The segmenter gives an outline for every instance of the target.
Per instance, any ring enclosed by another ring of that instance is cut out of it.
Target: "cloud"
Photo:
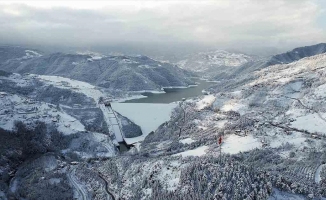
[[[24,44],[76,46],[81,47],[85,46],[129,44],[157,47],[189,43],[200,46],[227,48],[253,48],[265,46],[278,46],[285,48],[321,42],[326,39],[323,28],[317,21],[321,15],[325,15],[325,8],[315,1],[301,0],[217,0],[213,1],[120,1],[80,2],[70,1],[66,3],[62,1],[56,2],[50,1],[46,4],[38,2],[17,3],[0,2],[0,43],[20,43]]]

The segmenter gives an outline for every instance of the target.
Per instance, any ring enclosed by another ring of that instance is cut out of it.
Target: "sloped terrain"
[[[246,63],[253,61],[253,58],[247,55],[238,53],[231,53],[226,51],[218,50],[216,51],[206,52],[202,52],[195,54],[187,56],[186,59],[179,61],[178,63],[182,68],[197,72],[207,72],[215,70],[219,67],[235,67],[240,66]]]
[[[281,54],[276,55],[271,58],[268,63],[269,65],[280,64],[286,64],[299,60],[303,58],[312,56],[320,54],[326,53],[326,43],[321,43],[315,45],[302,47],[296,48],[291,51]]]
[[[19,61],[21,62],[26,61],[30,59],[35,58],[42,56],[42,53],[36,50],[32,49],[25,48],[17,46],[0,46],[0,66],[5,63],[7,63],[13,61]]]
[[[72,199],[75,178],[67,179],[66,175],[74,172],[67,163],[82,160],[101,158],[106,158],[118,155],[116,132],[112,123],[105,116],[108,109],[104,109],[99,99],[107,96],[91,84],[61,77],[51,76],[25,75],[7,73],[0,77],[0,130],[1,134],[0,147],[2,154],[0,160],[0,196],[7,194],[10,198],[47,199]],[[127,138],[142,135],[141,129],[127,118],[120,115],[121,122],[118,122]],[[46,164],[38,163],[38,159],[46,159],[49,152],[52,156],[55,163],[49,170]],[[46,196],[47,192],[60,191],[56,196]],[[31,191],[26,193],[26,188]],[[28,167],[31,165],[37,168]]]
[[[325,146],[326,124],[324,120],[324,94],[322,89],[326,82],[325,76],[326,64],[326,53],[307,58],[285,65],[275,65],[256,72],[246,84],[234,84],[234,87],[212,95],[186,101],[184,107],[187,116],[184,122],[182,111],[177,107],[170,121],[160,126],[158,130],[148,136],[141,145],[138,154],[129,157],[117,158],[109,164],[97,167],[111,185],[117,196],[132,199],[162,199],[166,198],[175,199],[248,199],[257,198],[266,199],[270,196],[279,194],[280,189],[286,194],[291,193],[311,198],[318,198],[326,195],[322,175],[320,183],[316,183],[314,178],[325,157]],[[254,170],[253,175],[259,187],[251,193],[251,185],[246,183],[249,177],[241,177],[251,173],[252,166]],[[229,174],[228,169],[238,169],[236,175],[230,175],[234,179],[222,178],[224,173]],[[218,137],[222,137],[222,156],[220,152],[218,142]],[[243,180],[238,188],[232,184],[237,180]],[[137,189],[136,183],[142,182],[143,190]],[[190,156],[197,156],[198,164]],[[210,171],[211,167],[214,172],[220,172],[215,175]],[[233,165],[224,169],[224,165]],[[181,127],[181,134],[179,137],[179,127]],[[158,192],[157,187],[164,188]]]
[[[187,86],[195,83],[187,77],[193,76],[193,74],[168,63],[164,63],[157,61],[145,56],[110,56],[87,54],[71,54],[57,53],[41,56],[29,56],[33,59],[8,59],[17,56],[22,56],[12,53],[10,50],[6,53],[7,57],[2,59],[7,60],[0,65],[0,69],[9,72],[38,74],[43,75],[54,75],[61,76],[90,83],[98,86],[126,91],[159,90],[164,87]],[[2,50],[5,52],[6,48]]]
[[[239,53],[233,53],[221,50],[216,50],[218,51],[202,52],[186,56],[186,57],[181,59],[181,61],[177,62],[177,65],[184,69],[192,71],[207,78],[212,78],[215,76],[220,75],[221,77],[228,74],[241,66],[246,65],[250,65],[259,59],[255,56],[251,56]]]
[[[281,196],[285,198],[302,198],[318,199],[326,196],[324,168],[320,168],[326,156],[325,151],[326,142],[325,137],[324,107],[323,87],[326,83],[325,75],[326,65],[326,53],[288,64],[274,65],[250,75],[246,80],[245,84],[237,83],[224,86],[223,91],[185,101],[182,107],[176,107],[169,121],[161,125],[155,132],[148,135],[139,147],[133,149],[122,156],[105,161],[100,161],[90,166],[79,164],[74,174],[84,187],[89,187],[87,196],[95,190],[94,184],[101,188],[106,187],[107,194],[116,199],[259,199],[276,199]],[[218,142],[218,137],[222,137],[221,154]],[[187,114],[184,120],[182,109]],[[316,176],[320,176],[320,181],[316,182]]]
[[[64,154],[66,158],[44,156],[49,164],[29,169],[32,173],[24,173],[24,167],[16,172],[22,179],[15,177],[9,185],[10,195],[27,196],[24,191],[29,190],[42,198],[43,193],[36,191],[39,183],[51,184],[50,191],[61,183],[66,184],[68,189],[62,192],[64,199],[74,198],[85,199],[194,199],[237,199],[235,200],[292,198],[303,199],[322,199],[326,197],[326,170],[324,166],[326,155],[326,113],[325,106],[326,92],[326,54],[319,54],[286,64],[278,64],[261,68],[257,67],[254,73],[250,70],[240,74],[235,74],[231,82],[221,81],[210,89],[211,94],[185,100],[173,109],[170,120],[160,125],[158,129],[148,135],[142,143],[137,145],[129,151],[117,156],[110,157],[104,154],[110,149],[103,135],[90,131],[78,132],[68,145],[71,151],[79,156],[78,162],[73,162],[71,154]],[[54,99],[60,102],[62,109],[57,111],[59,115],[66,109],[84,109],[90,118],[101,119],[100,114],[93,116],[98,110],[102,111],[104,121],[108,121],[105,111],[112,111],[99,102],[104,92],[90,84],[56,76],[35,76],[40,91],[45,90],[54,91],[63,97]],[[16,89],[19,95],[35,95],[35,91],[22,82],[25,79],[17,79],[15,85],[26,85],[21,89]],[[88,122],[97,124],[97,120],[77,117],[82,114],[76,110],[69,116],[74,117],[83,124]],[[46,104],[50,104],[52,100],[41,95]],[[65,95],[60,90],[68,90],[72,93]],[[81,101],[76,106],[71,101]],[[129,123],[121,122],[132,128]],[[128,119],[118,117],[123,121]],[[15,97],[14,102],[20,99]],[[11,80],[16,75],[11,75]],[[8,81],[8,77],[2,79]],[[109,125],[108,130],[112,132]]]
[[[296,48],[288,52],[272,56],[270,58],[266,57],[251,56],[243,54],[237,53],[231,53],[224,51],[220,51],[204,52],[188,56],[187,58],[182,60],[177,63],[180,67],[188,70],[193,71],[206,78],[217,81],[225,80],[229,81],[231,79],[238,78],[242,75],[248,75],[253,72],[260,70],[272,65],[279,64],[286,64],[294,62],[299,60],[303,58],[321,54],[326,53],[326,44],[324,43],[314,45]],[[236,80],[231,82],[237,82]]]

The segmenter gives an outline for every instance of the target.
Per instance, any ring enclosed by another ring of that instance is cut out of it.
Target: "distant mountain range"
[[[251,56],[239,53],[233,53],[221,50],[215,50],[217,51],[202,52],[186,56],[185,58],[177,63],[181,68],[201,73],[208,73],[213,72],[222,67],[237,67],[247,63],[255,60],[255,58]]]
[[[315,45],[302,47],[296,48],[291,51],[273,56],[268,62],[269,65],[282,64],[286,64],[299,60],[303,58],[312,56],[324,53],[326,53],[326,43],[321,43]]]
[[[158,90],[163,87],[186,86],[194,83],[188,77],[193,76],[193,74],[185,70],[179,68],[171,64],[157,61],[145,56],[107,56],[93,53],[75,54],[56,53],[47,55],[42,55],[38,51],[26,49],[21,47],[0,47],[0,69],[9,72],[38,74],[43,75],[57,75],[91,83],[98,86],[114,89],[118,89],[128,91],[151,90]]]
[[[296,48],[291,51],[281,54],[275,55],[269,58],[267,57],[261,57],[243,54],[241,53],[233,53],[225,51],[220,50],[207,52],[201,52],[196,54],[192,54],[184,58],[177,63],[177,65],[184,69],[194,72],[206,78],[213,80],[226,80],[231,79],[239,76],[237,75],[246,74],[265,68],[272,65],[279,64],[288,64],[306,57],[308,57],[324,53],[326,52],[326,44],[324,43],[314,45]]]

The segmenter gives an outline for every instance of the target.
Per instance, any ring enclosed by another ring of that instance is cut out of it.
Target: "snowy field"
[[[91,98],[95,100],[95,102],[98,102],[99,98],[103,96],[102,92],[96,89],[96,87],[88,83],[71,79],[58,76],[54,76],[38,75],[39,78],[50,83],[59,88],[76,90],[78,92],[82,93]]]
[[[191,150],[190,150],[175,154],[172,156],[179,156],[181,155],[182,157],[193,156],[202,156],[206,154],[206,150],[208,149],[208,146],[202,146],[195,149]]]
[[[240,152],[243,152],[251,150],[256,148],[260,148],[262,144],[261,143],[260,141],[259,141],[251,135],[250,135],[243,137],[235,135],[231,135],[227,137],[222,144],[222,152],[225,153],[236,154]]]

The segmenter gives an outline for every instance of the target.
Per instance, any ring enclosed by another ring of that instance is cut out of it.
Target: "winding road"
[[[115,200],[116,200],[116,199],[112,192],[109,191],[109,188],[108,183],[104,177],[101,173],[102,172],[96,171],[95,171],[104,182],[105,184],[105,191],[107,192],[108,196],[112,197],[109,199]]]
[[[67,175],[69,180],[73,185],[79,194],[78,196],[78,200],[80,196],[82,200],[87,200],[89,199],[87,193],[87,191],[81,186],[80,185],[76,179],[75,174],[75,168],[71,169]]]

